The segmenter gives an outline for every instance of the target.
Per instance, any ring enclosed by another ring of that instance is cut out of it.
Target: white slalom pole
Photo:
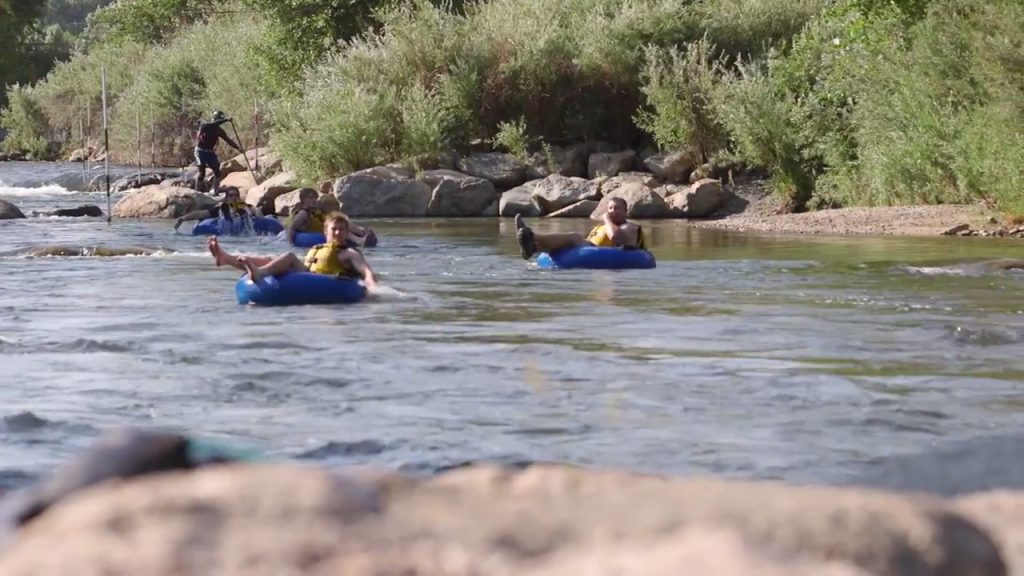
[[[106,182],[107,202],[107,220],[109,225],[111,222],[111,188],[109,166],[109,157],[110,153],[109,148],[108,113],[107,104],[107,78],[105,65],[101,69],[102,96],[103,116],[104,144],[104,158]]]

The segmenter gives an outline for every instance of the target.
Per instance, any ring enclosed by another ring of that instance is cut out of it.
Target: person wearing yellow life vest
[[[361,279],[368,290],[372,293],[378,288],[374,272],[360,251],[345,244],[349,233],[349,218],[340,212],[333,212],[324,216],[323,230],[327,241],[309,249],[305,258],[301,259],[293,252],[286,252],[275,257],[261,256],[240,256],[227,253],[220,246],[216,236],[211,236],[208,241],[208,247],[217,266],[228,265],[245,271],[254,283],[265,277],[294,271],[310,272],[346,278]]]
[[[607,211],[602,215],[603,223],[596,226],[585,236],[579,233],[552,233],[548,234],[536,233],[523,222],[521,215],[515,216],[516,235],[522,257],[527,260],[537,252],[546,252],[550,253],[569,248],[591,245],[601,247],[617,247],[625,249],[637,249],[646,250],[646,241],[642,227],[627,221],[627,205],[624,199],[612,196],[607,203]]]
[[[209,218],[216,218],[220,215],[230,222],[235,217],[252,218],[256,216],[253,209],[240,198],[240,190],[236,187],[230,186],[222,189],[224,197],[216,206],[206,209],[196,210],[188,213],[177,219],[174,226],[176,232],[184,221],[203,220]]]
[[[288,244],[294,244],[295,234],[299,232],[320,232],[323,228],[325,212],[318,206],[319,192],[311,188],[300,188],[299,193],[299,203],[292,208],[285,225]],[[377,239],[372,229],[361,227],[349,221],[349,234],[347,240],[348,245],[356,247],[376,247]]]

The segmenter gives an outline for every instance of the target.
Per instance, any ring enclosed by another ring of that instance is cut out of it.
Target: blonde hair
[[[324,218],[324,223],[325,229],[331,225],[334,221],[340,221],[344,223],[346,228],[351,228],[351,222],[349,217],[345,214],[339,211],[335,211],[327,214]]]

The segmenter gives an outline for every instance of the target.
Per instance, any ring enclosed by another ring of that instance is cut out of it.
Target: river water
[[[470,462],[563,462],[667,473],[834,483],[854,481],[890,460],[1024,429],[1024,273],[987,271],[974,263],[989,258],[1024,257],[1021,242],[1001,239],[795,237],[694,229],[679,221],[646,222],[658,266],[654,271],[540,271],[518,257],[509,220],[376,219],[359,222],[376,228],[382,242],[366,255],[385,283],[402,294],[355,305],[264,309],[239,306],[234,299],[235,270],[214,267],[201,238],[174,234],[170,222],[37,217],[0,224],[0,487],[22,486],[86,446],[103,430],[124,425],[175,429],[277,458],[295,458],[339,467],[356,463],[425,474]],[[105,194],[81,192],[81,165],[0,163],[0,196],[28,211],[106,202]],[[273,254],[287,248],[264,238],[225,238],[227,250]],[[96,247],[156,249],[150,256],[93,256]],[[586,229],[587,221],[544,221],[539,230]],[[34,257],[39,248],[56,246],[78,255]]]

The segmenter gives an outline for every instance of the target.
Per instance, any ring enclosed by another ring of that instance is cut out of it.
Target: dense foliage
[[[72,56],[31,87],[32,76],[2,77],[11,87],[1,123],[11,132],[4,146],[42,153],[79,146],[84,126],[98,126],[98,68],[105,65],[111,78],[115,156],[134,158],[138,120],[144,147],[168,163],[187,162],[190,133],[199,117],[218,107],[234,115],[245,142],[252,142],[253,109],[257,104],[273,143],[292,167],[311,179],[487,141],[518,154],[544,146],[600,139],[641,150],[653,147],[688,152],[703,162],[736,162],[767,171],[791,209],[843,204],[987,201],[1011,212],[1024,213],[1024,5],[1018,0],[486,0],[465,3],[422,0],[121,0],[93,12]],[[70,10],[105,3],[94,0],[50,0],[67,19],[45,16],[25,0],[0,0],[3,40],[19,46],[52,24],[74,32]]]

